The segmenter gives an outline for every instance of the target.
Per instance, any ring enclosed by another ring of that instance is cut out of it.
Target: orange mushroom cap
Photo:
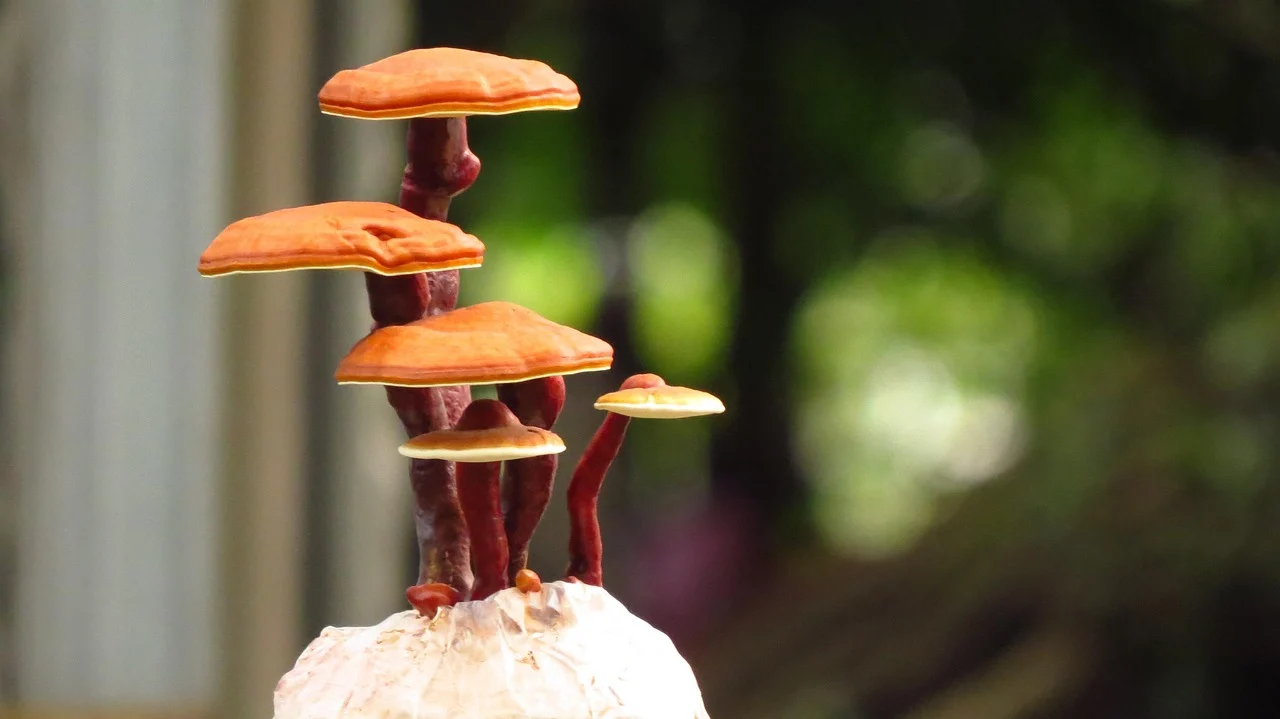
[[[273,272],[293,270],[355,268],[385,275],[395,275],[481,266],[485,248],[481,241],[451,224],[425,219],[393,205],[379,202],[334,202],[279,210],[240,220],[222,230],[200,257],[199,270],[205,277],[244,272]]]
[[[320,110],[327,114],[368,119],[395,119],[460,116],[483,114],[494,115],[533,110],[568,110],[578,107],[580,93],[573,81],[541,62],[511,58],[464,49],[442,47],[410,50],[358,68],[343,70],[334,75],[319,92]]]
[[[607,342],[544,318],[530,310],[508,302],[487,302],[409,323],[378,329],[357,343],[339,365],[335,377],[341,384],[375,384],[421,387],[504,383],[611,368],[614,350]]]

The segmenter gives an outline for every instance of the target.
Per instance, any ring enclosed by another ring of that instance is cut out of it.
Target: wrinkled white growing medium
[[[688,664],[677,652],[668,637],[634,615],[600,587],[556,581],[529,595],[510,588],[489,598],[442,609],[433,620],[406,610],[371,628],[328,628],[312,642],[277,686],[274,719],[708,719],[698,686]]]

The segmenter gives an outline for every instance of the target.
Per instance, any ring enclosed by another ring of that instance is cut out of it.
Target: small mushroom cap
[[[560,453],[565,451],[566,447],[562,439],[555,433],[538,428],[519,425],[518,426],[475,430],[462,430],[452,429],[435,431],[412,438],[399,447],[399,454],[414,459],[435,459],[466,463],[499,462]]]
[[[397,275],[481,266],[485,249],[481,241],[451,224],[425,219],[398,207],[382,202],[334,202],[279,210],[240,220],[222,230],[200,257],[199,270],[205,277],[248,272],[273,272],[308,269],[360,269],[384,275]]]
[[[668,637],[630,612],[602,588],[579,583],[547,582],[536,593],[507,588],[485,599],[442,607],[429,618],[411,610],[395,614],[374,627],[327,628],[302,652],[293,668],[280,679],[274,694],[274,719],[667,719],[708,719],[696,676]]]
[[[327,114],[368,119],[395,119],[504,114],[533,110],[569,110],[579,106],[579,92],[575,83],[543,63],[462,49],[442,47],[406,51],[362,67],[340,71],[319,91],[320,110]]]
[[[410,323],[380,328],[358,342],[340,363],[335,376],[341,384],[376,384],[419,387],[508,383],[543,377],[609,369],[614,351],[607,342],[544,318],[530,310],[508,302],[486,302]]]
[[[549,431],[533,427],[524,426],[506,405],[496,399],[478,399],[467,406],[453,428],[423,434],[413,438],[399,448],[401,455],[416,459],[439,459],[448,461],[481,463],[506,461],[563,452],[566,448],[560,437]]]
[[[597,409],[636,418],[674,419],[717,414],[726,411],[722,401],[709,393],[685,387],[662,385],[654,387],[643,387],[619,390],[599,397],[593,406]]]

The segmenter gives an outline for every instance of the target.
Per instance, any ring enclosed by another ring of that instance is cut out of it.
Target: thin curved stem
[[[506,481],[503,487],[504,523],[509,550],[508,578],[513,584],[518,573],[527,566],[529,546],[536,529],[550,502],[558,460],[557,454],[505,462]],[[497,389],[499,399],[506,404],[523,424],[549,430],[553,427],[565,403],[565,385],[563,377],[558,376],[500,385]]]
[[[468,148],[465,118],[418,118],[410,121],[407,138],[408,161],[401,186],[400,206],[424,218],[445,221],[451,199],[471,185],[480,171],[480,162]],[[434,460],[413,460],[409,471],[415,496],[415,524],[420,551],[419,583],[441,582],[449,585],[465,597],[471,590],[470,548],[458,498],[453,464]],[[366,288],[375,327],[409,323],[426,316],[449,311],[457,304],[458,271],[388,277],[366,272]],[[419,389],[387,387],[387,396],[410,437],[451,426],[469,401],[469,387],[456,387]]]
[[[568,505],[570,522],[569,563],[565,578],[599,586],[603,584],[603,548],[598,516],[598,499],[608,469],[619,454],[630,420],[627,416],[609,412],[590,441],[573,472],[568,489]],[[666,383],[659,375],[643,373],[630,376],[620,385],[620,390],[661,387]]]
[[[584,583],[601,586],[603,577],[603,548],[598,516],[598,499],[607,471],[619,453],[631,418],[609,412],[591,440],[575,468],[568,487],[568,503],[570,524],[569,563],[565,576],[576,578]]]

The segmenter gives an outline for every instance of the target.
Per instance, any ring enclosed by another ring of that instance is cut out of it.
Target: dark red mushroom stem
[[[570,558],[565,577],[601,587],[603,578],[603,549],[598,517],[598,499],[606,473],[620,451],[631,418],[609,412],[589,443],[575,468],[568,487],[568,503],[570,526],[569,552]],[[627,379],[621,386],[621,390],[664,386],[665,382],[658,376],[650,374],[637,374]]]
[[[445,221],[451,198],[468,188],[478,176],[481,161],[468,149],[465,118],[423,118],[411,120],[407,137],[408,159],[400,192],[400,206],[424,218]],[[465,597],[471,590],[470,552],[458,497],[452,463],[435,460],[412,460],[410,475],[415,498],[415,524],[420,551],[419,584],[446,583]],[[389,277],[366,272],[366,288],[375,327],[408,323],[424,317],[449,311],[456,306],[458,290],[458,270]],[[387,387],[388,398],[410,437],[448,427],[458,419],[471,397],[468,387],[450,387],[426,389]]]
[[[500,481],[501,462],[461,462],[456,464],[458,492],[471,544],[472,560],[475,571],[475,584],[470,599],[481,600],[508,586],[507,578],[508,550],[502,515]],[[464,411],[454,429],[465,431],[496,428],[519,425],[519,419],[499,400],[482,399],[472,402]]]
[[[509,552],[508,579],[514,584],[518,573],[527,567],[529,546],[533,535],[550,501],[559,455],[551,454],[505,462],[506,481],[503,488],[504,522]],[[522,424],[548,430],[552,429],[565,403],[565,383],[562,375],[497,386],[498,399],[509,408]]]

